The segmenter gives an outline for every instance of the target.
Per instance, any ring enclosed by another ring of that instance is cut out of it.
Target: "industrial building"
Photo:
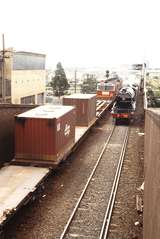
[[[45,63],[45,55],[43,54],[28,52],[19,51],[17,52],[13,51],[13,49],[9,49],[2,52],[2,56],[0,66],[0,103],[27,104],[44,104],[45,81],[46,76]]]

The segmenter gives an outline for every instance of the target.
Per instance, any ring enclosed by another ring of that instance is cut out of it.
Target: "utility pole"
[[[75,92],[76,94],[77,83],[77,79],[76,78],[77,74],[77,70],[75,70]]]
[[[5,92],[6,94],[5,85],[5,45],[4,34],[2,34],[2,100],[4,104],[5,102]]]

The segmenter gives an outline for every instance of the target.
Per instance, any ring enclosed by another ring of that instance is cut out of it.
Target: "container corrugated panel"
[[[76,107],[76,125],[79,126],[89,126],[96,118],[96,95],[94,94],[72,94],[74,95],[66,96],[63,99],[63,105],[71,105]]]
[[[75,139],[75,119],[76,115],[75,112],[75,108],[71,106],[57,106],[48,105],[44,106],[41,106],[29,111],[19,115],[15,117],[15,158],[17,159],[42,160],[46,160],[46,161],[50,160],[56,162],[74,145]]]

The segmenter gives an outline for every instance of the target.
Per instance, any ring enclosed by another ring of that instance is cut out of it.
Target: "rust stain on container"
[[[63,101],[63,105],[70,105],[75,106],[76,110],[76,125],[79,126],[89,126],[91,122],[93,122],[96,118],[96,95],[94,94],[75,94],[68,96],[64,96]]]
[[[48,161],[49,160],[57,162],[68,150],[70,148],[74,145],[75,139],[75,108],[71,106],[66,106],[44,105],[46,106],[41,106],[16,116],[15,119],[15,159],[23,159],[44,160]]]

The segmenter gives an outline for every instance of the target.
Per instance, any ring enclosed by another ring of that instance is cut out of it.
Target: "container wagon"
[[[44,106],[40,106],[24,113],[20,114],[15,117],[15,162],[32,162],[48,165],[54,164],[58,164],[63,155],[65,155],[73,146],[75,142],[75,119],[76,117],[75,112],[75,108],[72,106],[66,106],[56,105],[58,106],[50,105],[46,105]]]
[[[47,105],[38,107],[21,114],[15,116],[15,157],[10,164],[5,166],[0,169],[0,230],[14,213],[35,196],[37,192],[43,185],[45,179],[51,171],[60,161],[72,148],[75,144],[75,108],[71,106],[55,106]],[[83,131],[79,136],[80,138],[84,131]]]
[[[35,197],[37,192],[41,189],[46,178],[61,160],[63,160],[76,148],[92,126],[96,122],[95,111],[96,105],[95,96],[86,96],[79,100],[82,101],[84,105],[81,109],[87,112],[88,108],[91,104],[92,108],[83,123],[85,126],[76,125],[75,107],[73,106],[47,105],[38,107],[21,114],[15,116],[15,156],[13,160],[0,169],[0,229],[1,231],[7,222],[22,206]],[[101,109],[103,110],[108,109],[109,104]],[[92,103],[89,103],[90,99]]]
[[[0,170],[0,237],[1,239],[1,234],[3,231],[3,227],[12,216],[24,205],[33,198],[34,198],[36,194],[38,189],[39,189],[43,186],[43,182],[50,172],[49,168],[36,167],[28,166],[24,166],[9,165],[2,167]]]
[[[15,157],[8,165],[4,166],[0,169],[0,231],[10,218],[24,205],[29,201],[36,196],[37,191],[43,186],[43,182],[60,161],[65,159],[69,153],[70,153],[77,147],[79,143],[89,130],[91,128],[92,124],[88,126],[75,126],[76,118],[74,106],[46,105],[47,106],[40,106],[21,114],[15,116]],[[97,119],[92,123],[94,124]]]

